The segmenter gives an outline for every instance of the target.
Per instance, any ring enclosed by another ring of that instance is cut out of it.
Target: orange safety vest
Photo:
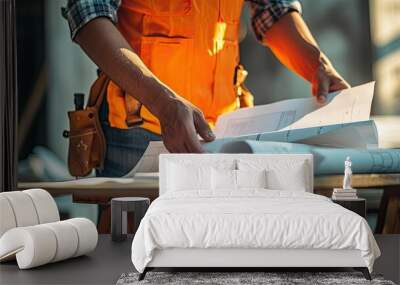
[[[202,110],[209,125],[213,127],[219,115],[238,109],[238,102],[234,84],[235,70],[239,62],[238,36],[243,0],[122,0],[118,13],[118,28],[133,49],[151,71],[162,81],[178,94],[186,99]],[[129,111],[127,107],[127,101],[135,100],[131,96],[127,96],[115,83],[111,82],[108,87],[107,100],[109,107],[109,122],[112,127],[127,128],[127,119]],[[156,133],[160,134],[160,125],[158,119],[143,105],[140,110],[140,115],[143,121],[142,127]]]

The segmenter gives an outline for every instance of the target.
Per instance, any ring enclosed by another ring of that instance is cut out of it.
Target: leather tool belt
[[[88,102],[86,108],[81,110],[71,111],[68,112],[70,127],[70,131],[64,131],[63,136],[69,139],[68,160],[68,168],[71,175],[77,177],[81,177],[89,175],[93,169],[98,168],[102,170],[106,151],[106,142],[99,116],[99,112],[103,99],[107,92],[107,88],[109,80],[105,74],[101,73],[97,79],[92,85]]]

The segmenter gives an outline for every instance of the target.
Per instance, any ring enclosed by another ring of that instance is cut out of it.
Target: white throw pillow
[[[243,188],[267,188],[267,172],[264,168],[263,170],[236,170],[236,175],[237,187],[238,189]]]
[[[293,162],[283,167],[278,166],[268,169],[267,177],[268,181],[268,188],[272,189],[281,190],[298,191],[302,191],[306,192],[309,184],[307,172],[308,174],[306,162],[302,161],[303,162]]]
[[[231,191],[236,190],[236,170],[228,169],[219,169],[213,168],[212,171],[212,189],[215,190],[226,190]]]
[[[265,170],[236,170],[222,169],[218,169],[212,168],[212,190],[227,190],[231,191],[238,190],[244,188],[267,188],[267,179]]]
[[[168,166],[167,187],[168,191],[180,191],[200,189],[211,189],[211,167],[205,166],[196,166],[183,164],[171,163]]]
[[[284,160],[268,161],[256,159],[254,160],[243,160],[239,159],[237,162],[239,170],[255,170],[266,169],[266,174],[267,188],[273,190],[303,191],[308,191],[311,181],[309,181],[310,171],[308,163],[304,161],[288,160]]]

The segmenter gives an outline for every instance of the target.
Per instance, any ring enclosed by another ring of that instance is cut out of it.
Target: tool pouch
[[[102,169],[103,167],[106,151],[106,140],[100,123],[99,112],[102,101],[107,92],[107,88],[109,80],[102,72],[96,81],[92,85],[88,102],[85,109],[68,112],[70,127],[70,131],[64,131],[63,136],[69,139],[68,162],[68,168],[71,175],[77,177],[81,177],[89,175],[93,169],[97,168]]]

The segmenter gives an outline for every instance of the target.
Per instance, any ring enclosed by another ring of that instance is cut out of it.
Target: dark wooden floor
[[[134,271],[130,256],[131,238],[124,242],[118,243],[112,242],[109,235],[100,235],[97,249],[87,256],[80,257],[28,270],[19,270],[15,262],[4,263],[0,265],[0,285],[33,284],[115,284],[119,277],[122,273]],[[374,272],[383,274],[386,279],[392,280],[396,283],[400,283],[400,235],[377,235],[376,238],[382,253],[382,257],[377,260],[375,265]]]

